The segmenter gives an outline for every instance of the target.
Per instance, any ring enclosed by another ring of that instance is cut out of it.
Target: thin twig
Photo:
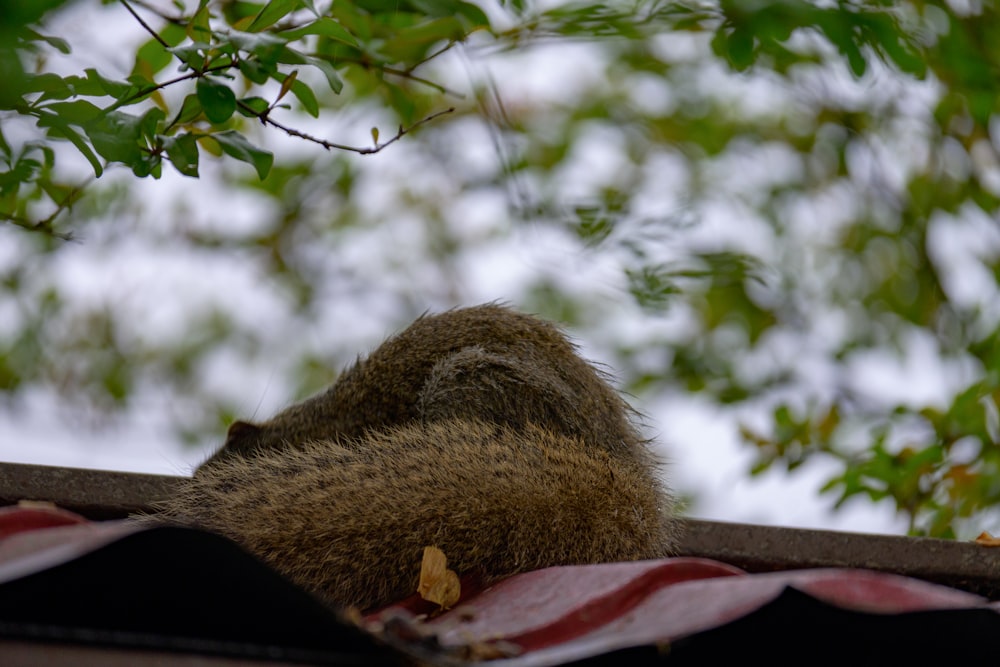
[[[169,49],[170,45],[161,37],[136,13],[127,0],[120,0],[127,10],[153,38],[161,44],[165,48]]]
[[[5,214],[0,214],[0,219],[21,228],[29,231],[41,233],[67,242],[76,240],[71,232],[59,232],[54,229],[49,219],[35,222],[16,216]]]
[[[82,183],[71,189],[63,199],[57,203],[57,208],[47,217],[38,221],[33,221],[17,216],[5,214],[0,214],[0,220],[5,220],[10,223],[27,230],[37,232],[68,242],[77,240],[72,232],[60,232],[55,229],[53,224],[56,218],[64,211],[70,209],[81,195],[84,189],[95,178],[91,177]]]
[[[437,57],[452,48],[458,42],[454,41],[451,41],[442,48],[407,68],[406,72],[410,73],[423,64]]]
[[[375,69],[387,74],[410,80],[424,85],[434,89],[441,93],[455,97],[459,99],[465,99],[465,95],[428,79],[411,74],[413,67],[402,70],[371,62],[362,58],[354,58],[338,56],[337,63],[348,63],[356,65],[366,70]]]
[[[385,73],[407,79],[424,85],[432,88],[442,93],[461,99],[465,99],[465,95],[429,80],[412,74],[410,69],[404,70],[397,70],[396,68],[384,67],[379,68]]]
[[[132,0],[133,3],[156,15],[164,20],[177,25],[186,25],[190,22],[183,16],[170,15],[164,12],[158,7],[144,0]]]
[[[116,103],[105,111],[110,111],[127,105],[134,101],[145,97],[170,85],[193,78],[199,78],[210,72],[226,70],[238,65],[235,61],[203,69],[192,68],[192,72],[138,91],[127,98]],[[157,34],[133,9],[126,0],[119,0],[147,32],[165,48],[170,49],[170,45]]]
[[[317,144],[328,150],[342,150],[365,155],[377,153],[417,128],[441,116],[456,111],[453,107],[434,113],[424,118],[407,128],[400,126],[396,135],[387,141],[380,143],[376,143],[375,147],[360,148],[323,140],[286,126],[272,119],[265,114],[258,114],[240,102],[240,106],[257,116],[261,122],[281,130],[290,136],[297,137]]]

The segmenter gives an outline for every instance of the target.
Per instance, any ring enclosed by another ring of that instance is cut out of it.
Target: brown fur
[[[479,574],[491,579],[552,565],[642,559],[668,555],[673,545],[670,496],[659,487],[651,454],[631,421],[629,407],[553,325],[495,304],[424,316],[348,370],[328,391],[282,412],[260,426],[238,421],[232,426],[226,443],[162,509],[159,520],[198,526],[230,537],[296,582],[334,605],[370,608],[414,593],[423,546],[441,547],[458,574]]]

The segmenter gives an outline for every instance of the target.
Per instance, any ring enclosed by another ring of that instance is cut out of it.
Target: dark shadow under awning
[[[516,667],[570,664],[707,664],[724,660],[760,660],[814,664],[863,664],[968,660],[989,661],[1000,626],[998,607],[978,595],[913,579],[865,570],[823,569],[750,574],[716,561],[692,558],[551,568],[513,577],[467,599],[462,605],[429,621],[395,607],[364,619],[330,610],[224,538],[195,530],[167,527],[147,528],[128,521],[90,522],[55,509],[10,507],[0,511],[0,587],[0,662],[5,646],[46,648],[56,645],[142,650],[175,657],[196,655],[303,664],[460,664],[475,656],[503,657],[494,664]]]

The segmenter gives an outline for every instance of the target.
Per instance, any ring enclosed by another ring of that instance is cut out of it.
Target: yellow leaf
[[[424,548],[418,587],[417,591],[423,599],[437,604],[443,609],[451,608],[459,599],[461,593],[459,578],[455,572],[447,569],[447,559],[444,554],[438,547],[429,546]]]
[[[992,536],[990,533],[984,531],[974,540],[976,544],[983,546],[995,547],[1000,546],[1000,538]]]

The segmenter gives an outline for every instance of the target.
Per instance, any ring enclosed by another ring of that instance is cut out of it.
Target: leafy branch
[[[87,181],[76,186],[68,188],[65,196],[61,198],[56,207],[48,216],[41,220],[33,221],[19,215],[8,213],[0,213],[0,219],[28,231],[37,232],[64,241],[75,241],[74,233],[60,231],[55,228],[55,221],[63,212],[69,210],[73,205],[83,194],[86,187],[92,179],[88,179]]]
[[[454,106],[427,116],[408,127],[399,126],[396,134],[388,140],[380,143],[376,140],[375,145],[371,147],[355,147],[323,140],[286,126],[270,118],[267,113],[255,114],[262,122],[281,130],[291,136],[315,143],[328,150],[341,150],[366,155],[377,153],[420,126],[430,122],[439,117],[456,111]],[[252,109],[241,104],[241,108],[253,113]],[[373,135],[377,137],[377,131],[373,129]]]
[[[71,232],[61,232],[55,229],[54,222],[60,213],[68,207],[64,205],[60,205],[54,213],[42,220],[36,221],[32,221],[15,215],[7,214],[0,214],[0,219],[28,231],[41,233],[48,236],[64,241],[72,241],[76,239]]]
[[[329,16],[318,14],[307,0],[271,0],[262,5],[224,6],[222,16],[215,16],[203,1],[190,16],[172,16],[143,0],[121,0],[121,4],[150,39],[137,50],[133,72],[124,80],[112,79],[91,68],[76,76],[25,72],[14,93],[4,98],[2,107],[33,119],[49,140],[69,141],[89,162],[97,178],[111,162],[128,165],[136,176],[159,178],[165,160],[183,175],[198,177],[201,151],[219,152],[252,165],[261,179],[266,178],[274,162],[270,152],[254,145],[242,134],[240,116],[259,120],[262,124],[328,149],[367,154],[379,152],[414,130],[455,109],[419,114],[410,96],[381,79],[385,74],[430,88],[435,93],[461,97],[459,93],[414,72],[416,68],[449,50],[472,30],[488,25],[480,9],[459,0],[435,15],[339,4]],[[345,87],[339,70],[352,67],[368,73],[369,86],[395,90],[389,100],[404,119],[394,136],[379,143],[377,130],[373,130],[374,146],[351,146],[313,136],[271,117],[289,91],[307,114],[317,118],[321,108],[316,92],[298,76],[302,67],[318,69],[335,95]],[[33,223],[22,196],[30,188],[48,198],[47,175],[27,166],[0,173],[6,195],[0,201],[0,217],[26,229],[54,234],[51,217]],[[273,103],[236,90],[230,81],[238,75],[252,88],[276,81],[281,88]],[[31,42],[45,42],[68,53],[66,41],[27,31],[15,48],[37,50]],[[180,108],[171,108],[160,91],[193,82],[194,90],[183,98]],[[0,138],[0,159],[11,165],[16,163],[15,151]],[[156,81],[158,73],[179,60],[181,73],[164,81]],[[165,23],[159,32],[139,11],[147,10]],[[57,217],[72,201],[53,201]],[[144,102],[149,105],[138,115],[124,109]],[[308,42],[308,51],[292,44]],[[95,103],[110,96],[110,105]]]

